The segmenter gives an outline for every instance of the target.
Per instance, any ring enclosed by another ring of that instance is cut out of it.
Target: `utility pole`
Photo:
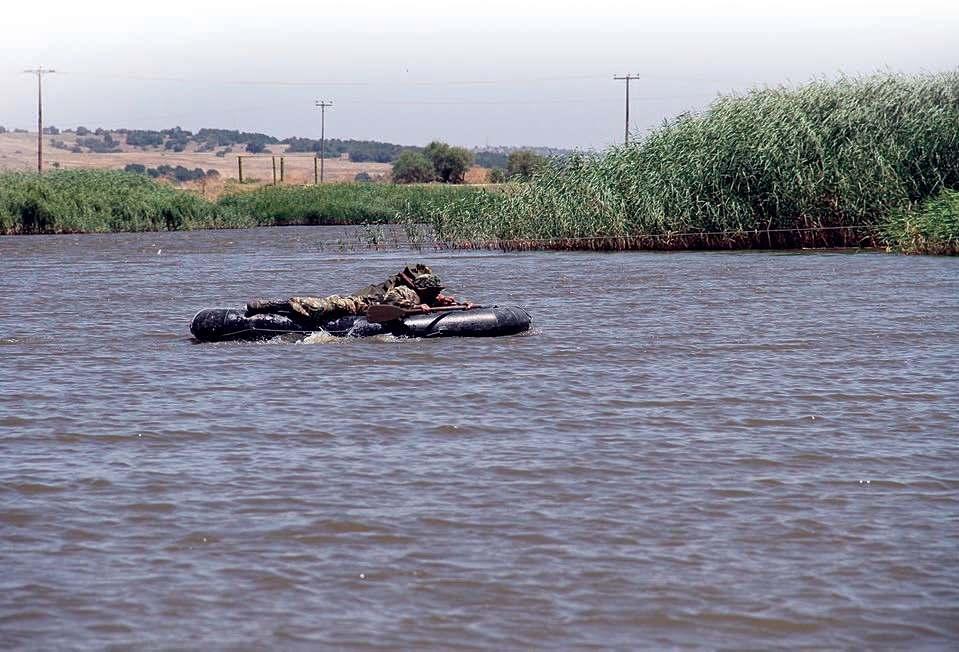
[[[321,108],[321,138],[320,161],[320,166],[319,183],[323,183],[324,160],[325,146],[325,108],[332,107],[333,103],[332,101],[317,100],[314,106]]]
[[[626,80],[625,91],[625,144],[629,144],[629,112],[630,108],[629,93],[629,84],[630,80],[638,80],[640,76],[632,74],[627,74],[624,76],[614,76],[614,80]]]
[[[35,69],[30,69],[24,70],[24,73],[31,74],[36,74],[37,78],[38,104],[38,130],[37,153],[37,166],[38,174],[42,174],[43,165],[42,152],[43,131],[42,112],[42,78],[43,74],[55,73],[57,71],[50,69],[45,69],[41,66]]]

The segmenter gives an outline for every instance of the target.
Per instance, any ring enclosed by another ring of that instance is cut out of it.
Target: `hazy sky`
[[[542,145],[562,147],[598,147],[623,140],[624,86],[611,77],[628,72],[642,77],[631,85],[631,122],[634,130],[645,130],[678,113],[707,106],[715,94],[742,91],[758,85],[802,82],[814,78],[888,70],[906,72],[955,70],[959,62],[959,2],[784,2],[773,15],[767,2],[582,2],[575,4],[489,0],[462,3],[415,1],[344,3],[298,0],[239,2],[163,0],[147,10],[132,2],[19,2],[0,11],[0,126],[35,128],[36,80],[21,70],[41,65],[58,70],[44,82],[45,123],[63,127],[199,128],[204,126],[259,131],[279,136],[319,136],[318,98],[332,100],[336,106],[327,112],[327,137],[371,139],[417,145],[438,138],[460,145]]]

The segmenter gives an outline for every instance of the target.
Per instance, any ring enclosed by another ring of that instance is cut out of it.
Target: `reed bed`
[[[742,96],[721,97],[703,114],[682,114],[634,145],[614,147],[602,153],[580,153],[539,169],[529,184],[513,186],[499,193],[472,194],[426,211],[437,236],[451,246],[520,249],[683,249],[872,246],[883,245],[883,223],[947,188],[959,188],[959,73],[918,76],[882,75],[811,83],[801,87],[759,89]]]

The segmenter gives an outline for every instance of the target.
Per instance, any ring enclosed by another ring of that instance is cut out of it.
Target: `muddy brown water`
[[[955,649],[959,641],[959,259],[835,253],[471,253],[341,250],[322,244],[356,237],[339,228],[277,228],[243,231],[0,238],[0,647],[26,649],[487,649],[836,648]],[[201,307],[241,305],[247,298],[351,290],[418,259],[433,265],[458,294],[477,302],[525,305],[536,318],[532,335],[482,340],[370,340],[198,345],[189,341],[188,320]]]

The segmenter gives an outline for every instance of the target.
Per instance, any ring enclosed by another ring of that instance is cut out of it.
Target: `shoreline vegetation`
[[[743,95],[719,97],[705,112],[680,115],[634,144],[612,147],[601,153],[577,153],[551,160],[535,169],[529,182],[484,187],[431,184],[340,183],[317,186],[281,186],[229,192],[214,202],[136,174],[113,171],[53,171],[41,177],[25,173],[0,173],[0,233],[59,233],[230,228],[274,225],[403,224],[412,245],[475,248],[577,250],[883,247],[905,253],[959,254],[959,72],[930,75],[885,75],[815,82],[796,88],[759,89]]]
[[[575,154],[538,169],[529,184],[510,186],[503,193],[463,196],[427,216],[439,240],[463,245],[497,243],[508,249],[703,249],[880,246],[909,253],[959,253],[959,230],[944,217],[956,208],[946,191],[959,189],[959,72],[934,75],[885,75],[815,82],[796,88],[759,89],[741,96],[720,97],[705,112],[680,115],[635,144],[613,147],[598,154]],[[922,237],[911,237],[921,215]],[[931,200],[937,208],[922,207]]]

